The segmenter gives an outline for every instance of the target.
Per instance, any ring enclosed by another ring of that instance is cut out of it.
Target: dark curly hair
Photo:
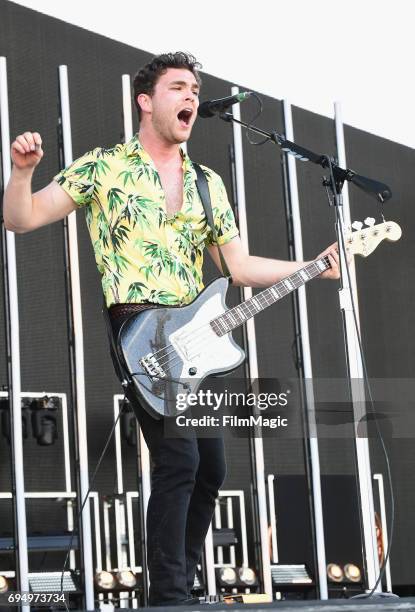
[[[156,56],[147,64],[138,71],[134,78],[133,86],[134,88],[134,101],[137,108],[139,119],[141,118],[141,108],[137,101],[137,96],[142,93],[150,95],[154,92],[154,88],[160,76],[166,72],[168,68],[182,68],[187,69],[194,75],[199,87],[201,84],[201,79],[198,71],[203,67],[192,54],[178,51],[174,53],[167,53]]]

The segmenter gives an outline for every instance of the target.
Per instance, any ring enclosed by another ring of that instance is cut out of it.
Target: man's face
[[[197,115],[197,109],[199,105],[199,86],[193,73],[186,69],[170,68],[158,78],[152,97],[147,96],[147,104],[145,108],[150,112],[152,125],[157,134],[169,143],[178,144],[187,141],[190,136],[193,125]]]

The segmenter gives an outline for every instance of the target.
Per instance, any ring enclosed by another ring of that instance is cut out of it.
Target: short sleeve
[[[213,213],[214,221],[217,237],[217,243],[215,240],[210,229],[206,242],[209,245],[218,244],[221,246],[226,244],[239,234],[233,211],[227,196],[226,189],[220,176],[208,170],[208,177]]]
[[[55,176],[54,179],[68,194],[78,206],[90,205],[95,189],[95,180],[97,164],[97,152],[100,149],[96,149],[87,153],[75,161]]]

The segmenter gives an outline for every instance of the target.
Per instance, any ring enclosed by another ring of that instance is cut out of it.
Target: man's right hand
[[[11,157],[14,164],[9,181],[4,192],[3,209],[4,224],[7,230],[19,233],[23,233],[59,220],[74,211],[77,207],[74,201],[62,187],[53,179],[47,186],[33,194],[31,190],[31,183],[34,170],[43,157],[42,140],[38,132],[25,132],[24,134],[17,136],[11,147]]]
[[[39,163],[43,157],[42,142],[40,135],[36,132],[26,132],[23,134],[18,136],[12,144],[11,147],[11,158],[16,169],[23,170],[33,170]]]

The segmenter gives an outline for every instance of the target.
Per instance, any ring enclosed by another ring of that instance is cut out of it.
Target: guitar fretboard
[[[250,318],[254,316],[275,302],[284,297],[310,280],[320,275],[321,273],[330,268],[329,257],[325,256],[311,263],[244,302],[228,310],[211,321],[210,325],[218,336],[222,336],[237,328]]]

